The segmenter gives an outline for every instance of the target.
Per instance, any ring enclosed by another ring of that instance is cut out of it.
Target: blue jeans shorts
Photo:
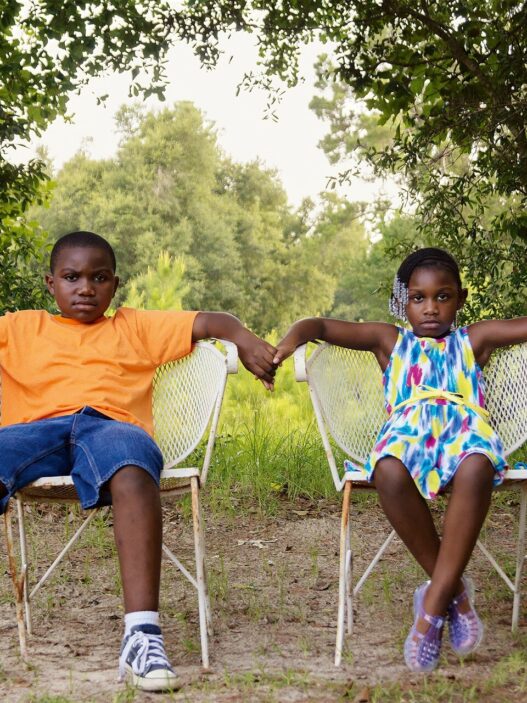
[[[0,483],[4,485],[9,493],[0,500],[0,515],[5,511],[9,498],[19,489],[40,478],[71,475],[83,509],[111,504],[111,495],[105,484],[122,467],[132,465],[144,469],[158,485],[163,464],[161,450],[145,430],[133,424],[114,420],[89,407],[85,407],[76,414],[12,425],[0,428]]]

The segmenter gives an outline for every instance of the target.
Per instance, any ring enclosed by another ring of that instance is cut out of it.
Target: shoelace
[[[132,648],[138,647],[137,652],[131,664],[133,672],[137,675],[141,676],[145,675],[147,666],[158,665],[172,672],[172,670],[164,649],[163,639],[161,635],[147,634],[141,631],[137,631],[129,637],[120,656],[119,663],[119,680],[122,681],[124,676],[128,656]]]

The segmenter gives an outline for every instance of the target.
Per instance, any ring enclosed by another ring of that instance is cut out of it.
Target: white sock
[[[124,617],[125,633],[125,637],[129,635],[133,627],[137,625],[141,625],[145,624],[159,626],[159,613],[156,611],[136,611],[134,612],[126,613]]]

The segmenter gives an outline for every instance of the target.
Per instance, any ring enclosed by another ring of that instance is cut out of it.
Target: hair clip
[[[393,287],[388,306],[389,307],[389,311],[394,317],[399,319],[404,322],[407,322],[406,311],[406,306],[408,303],[409,298],[407,285],[401,280],[397,274],[394,277]]]

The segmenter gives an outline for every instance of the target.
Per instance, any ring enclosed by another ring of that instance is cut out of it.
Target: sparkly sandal
[[[404,646],[404,655],[406,664],[411,671],[418,672],[429,672],[436,668],[441,650],[442,634],[445,618],[441,616],[432,616],[426,613],[423,608],[424,595],[430,582],[426,582],[416,589],[414,596],[414,622]],[[426,632],[422,633],[417,630],[417,625],[419,618],[424,620],[431,625]]]
[[[452,648],[457,655],[461,656],[465,656],[471,653],[478,647],[482,640],[484,632],[484,627],[473,606],[474,588],[472,581],[467,577],[463,577],[462,581],[465,588],[463,592],[454,598],[448,608],[447,614],[449,630],[449,637]],[[466,613],[462,613],[459,608],[460,605],[468,601],[469,609]]]

